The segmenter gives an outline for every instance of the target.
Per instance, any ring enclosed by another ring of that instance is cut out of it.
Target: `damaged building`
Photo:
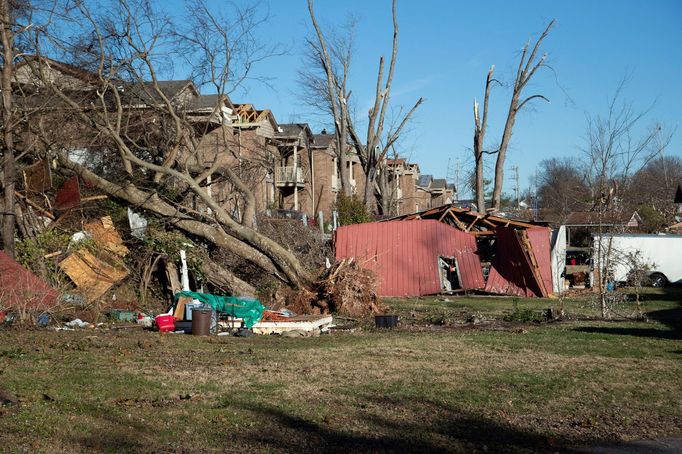
[[[493,294],[512,295],[526,297],[548,297],[554,293],[557,273],[553,271],[551,256],[551,229],[547,226],[485,214],[448,205],[379,222],[344,226],[337,230],[335,240],[336,260],[353,258],[363,267],[373,270],[378,278],[378,295],[399,297],[477,291]]]

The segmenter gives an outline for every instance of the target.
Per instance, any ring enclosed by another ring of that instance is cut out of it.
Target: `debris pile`
[[[377,276],[372,270],[361,267],[352,259],[344,259],[332,266],[329,270],[326,278],[320,283],[320,298],[327,302],[330,310],[334,312],[352,317],[361,317],[369,315],[382,313],[377,292]]]

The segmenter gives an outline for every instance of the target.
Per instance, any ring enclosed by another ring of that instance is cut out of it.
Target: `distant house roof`
[[[642,221],[640,216],[636,211],[632,213],[628,212],[609,212],[603,213],[600,217],[600,213],[592,211],[579,211],[570,213],[565,223],[568,226],[584,226],[607,225],[615,225],[631,227],[637,227]]]
[[[278,128],[275,132],[275,138],[280,140],[280,146],[284,146],[289,147],[295,144],[300,147],[308,148],[314,143],[314,138],[311,129],[307,123],[293,123],[289,124],[279,124]]]
[[[433,179],[433,180],[431,184],[431,188],[438,189],[446,189],[448,186],[446,179]]]
[[[430,186],[432,179],[433,181],[433,176],[431,175],[420,175],[417,185],[420,187],[424,188],[428,188]]]
[[[320,134],[315,134],[313,137],[313,148],[328,148],[335,138],[335,134],[326,134],[322,133]]]
[[[141,103],[151,105],[157,105],[163,102],[162,93],[169,101],[186,103],[190,100],[179,99],[179,95],[186,90],[190,91],[193,99],[199,97],[199,91],[194,85],[191,80],[169,80],[165,81],[147,81],[140,83],[131,83],[125,85],[125,91],[123,96],[127,98],[127,101],[136,104]],[[158,92],[155,88],[158,87]]]
[[[208,95],[201,95],[191,100],[188,104],[188,110],[196,110],[215,109],[216,106],[221,105],[221,106],[233,107],[231,102],[228,96],[224,94],[212,94]]]
[[[406,160],[402,158],[397,158],[399,159],[386,159],[386,164],[390,166],[399,165],[404,165],[406,164]]]
[[[198,97],[198,91],[191,80],[169,80],[165,81],[156,81],[157,86],[162,93],[170,99],[171,99],[178,95],[182,91],[186,88],[190,88],[195,91]],[[146,85],[153,87],[154,82],[145,82],[145,86]]]

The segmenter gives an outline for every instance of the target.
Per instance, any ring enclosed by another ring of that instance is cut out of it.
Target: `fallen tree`
[[[39,113],[42,127],[31,132],[40,135],[49,156],[56,157],[62,167],[74,172],[106,194],[164,219],[165,225],[172,225],[253,263],[292,288],[310,288],[315,280],[290,251],[256,230],[252,225],[253,216],[235,217],[211,195],[210,180],[221,179],[230,181],[235,189],[243,194],[249,212],[253,210],[253,195],[237,173],[220,161],[201,166],[201,140],[204,135],[223,124],[210,123],[217,114],[222,120],[220,104],[205,120],[197,121],[187,115],[187,102],[168,93],[158,79],[163,63],[159,56],[161,50],[182,42],[171,49],[189,56],[188,48],[202,55],[223,55],[223,66],[212,72],[214,85],[224,94],[231,77],[242,80],[252,64],[263,57],[261,49],[249,47],[255,21],[252,16],[242,16],[230,23],[223,23],[205,8],[192,9],[193,18],[214,25],[203,38],[183,30],[145,1],[115,0],[109,9],[93,11],[84,2],[69,10],[54,28],[34,31],[35,57],[25,58],[21,82],[26,85],[34,84],[37,92],[56,100],[50,109]],[[94,144],[105,144],[112,153],[105,155],[101,148],[86,148],[88,159],[106,160],[105,172],[95,172],[68,151]],[[253,293],[253,287],[226,269],[212,269],[224,275],[223,284],[238,292]],[[59,123],[65,112],[78,123],[76,138],[67,135]],[[60,51],[81,65],[62,63],[42,56]],[[167,187],[179,189],[183,196],[178,200],[160,196],[158,192]],[[229,57],[238,53],[245,59],[244,68],[233,68],[235,61]],[[64,36],[64,23],[73,27],[72,36]],[[235,26],[241,31],[232,36]]]

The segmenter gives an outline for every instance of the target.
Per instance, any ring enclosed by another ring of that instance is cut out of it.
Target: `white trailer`
[[[632,234],[605,234],[593,236],[593,265],[604,272],[612,274],[613,279],[618,282],[625,282],[632,271],[637,270],[646,270],[653,286],[660,287],[669,283],[682,284],[682,235]],[[603,269],[608,266],[608,270]]]

